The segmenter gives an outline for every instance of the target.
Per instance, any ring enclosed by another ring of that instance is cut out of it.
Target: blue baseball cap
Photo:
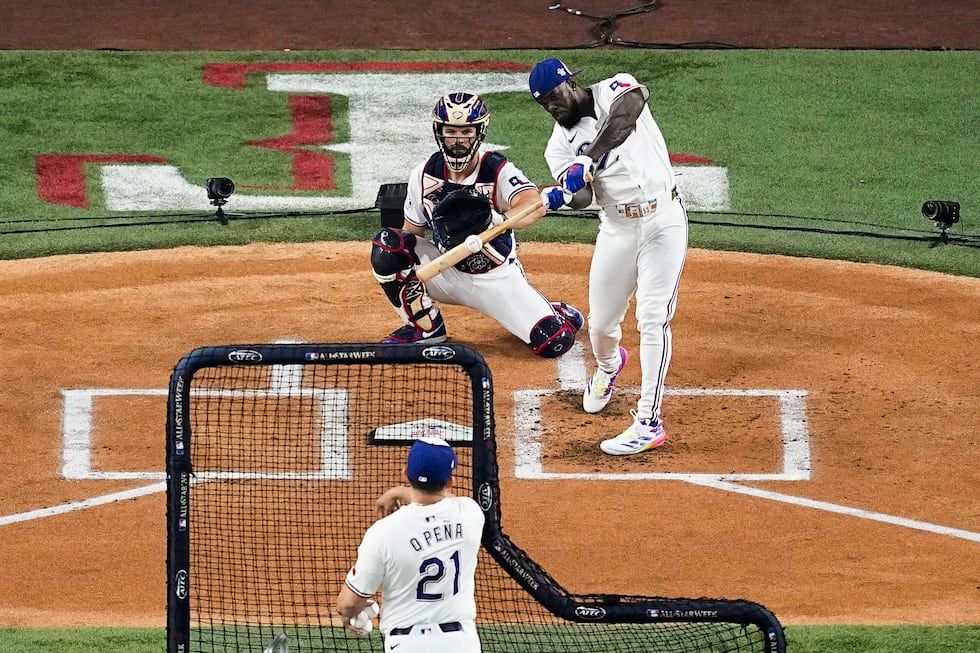
[[[442,438],[427,436],[417,439],[413,444],[408,455],[406,474],[411,481],[432,484],[442,484],[448,481],[458,462],[452,447]]]
[[[582,71],[570,72],[567,66],[560,60],[556,58],[550,58],[537,63],[533,68],[529,77],[529,86],[532,96],[537,99],[571,78],[577,75]]]

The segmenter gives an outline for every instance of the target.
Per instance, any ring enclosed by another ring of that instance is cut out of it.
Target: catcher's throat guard
[[[489,228],[492,222],[492,214],[490,200],[473,189],[459,189],[451,192],[435,206],[433,213],[433,230],[436,242],[445,252],[463,243],[468,235],[479,234]]]

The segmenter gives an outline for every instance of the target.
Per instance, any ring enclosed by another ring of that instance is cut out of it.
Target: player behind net
[[[442,438],[424,437],[415,441],[409,451],[405,472],[410,486],[396,486],[385,492],[376,502],[380,519],[368,528],[358,549],[357,560],[348,573],[337,599],[337,610],[354,633],[359,636],[371,630],[370,618],[378,612],[373,596],[381,590],[380,627],[385,638],[385,651],[399,647],[399,653],[413,653],[435,651],[479,653],[481,644],[476,629],[475,574],[485,517],[477,503],[469,496],[454,496],[450,491],[457,459],[451,446]]]

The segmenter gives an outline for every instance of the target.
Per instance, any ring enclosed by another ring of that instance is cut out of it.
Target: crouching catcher
[[[513,230],[508,230],[484,244],[482,249],[423,284],[415,275],[417,268],[492,225],[503,221],[506,214],[540,201],[538,188],[512,163],[499,153],[482,149],[490,113],[478,95],[459,92],[446,95],[437,102],[432,115],[433,132],[439,149],[414,168],[409,178],[402,229],[384,227],[372,241],[371,262],[375,276],[404,325],[389,335],[385,341],[394,343],[441,342],[447,339],[447,327],[436,302],[466,306],[489,316],[529,346],[532,353],[548,358],[559,357],[570,349],[584,320],[580,312],[567,304],[549,301],[529,283],[519,259]],[[517,224],[517,229],[529,226],[545,214],[544,206]]]

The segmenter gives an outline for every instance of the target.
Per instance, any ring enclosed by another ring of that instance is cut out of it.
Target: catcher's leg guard
[[[530,336],[531,353],[547,358],[556,358],[568,352],[574,343],[577,330],[571,322],[555,316],[549,316],[539,320],[532,329]]]
[[[373,272],[389,300],[404,321],[426,332],[434,330],[436,319],[440,316],[438,308],[434,307],[424,285],[414,274],[419,261],[414,251],[416,240],[415,234],[395,228],[383,228],[372,241],[371,261]]]

